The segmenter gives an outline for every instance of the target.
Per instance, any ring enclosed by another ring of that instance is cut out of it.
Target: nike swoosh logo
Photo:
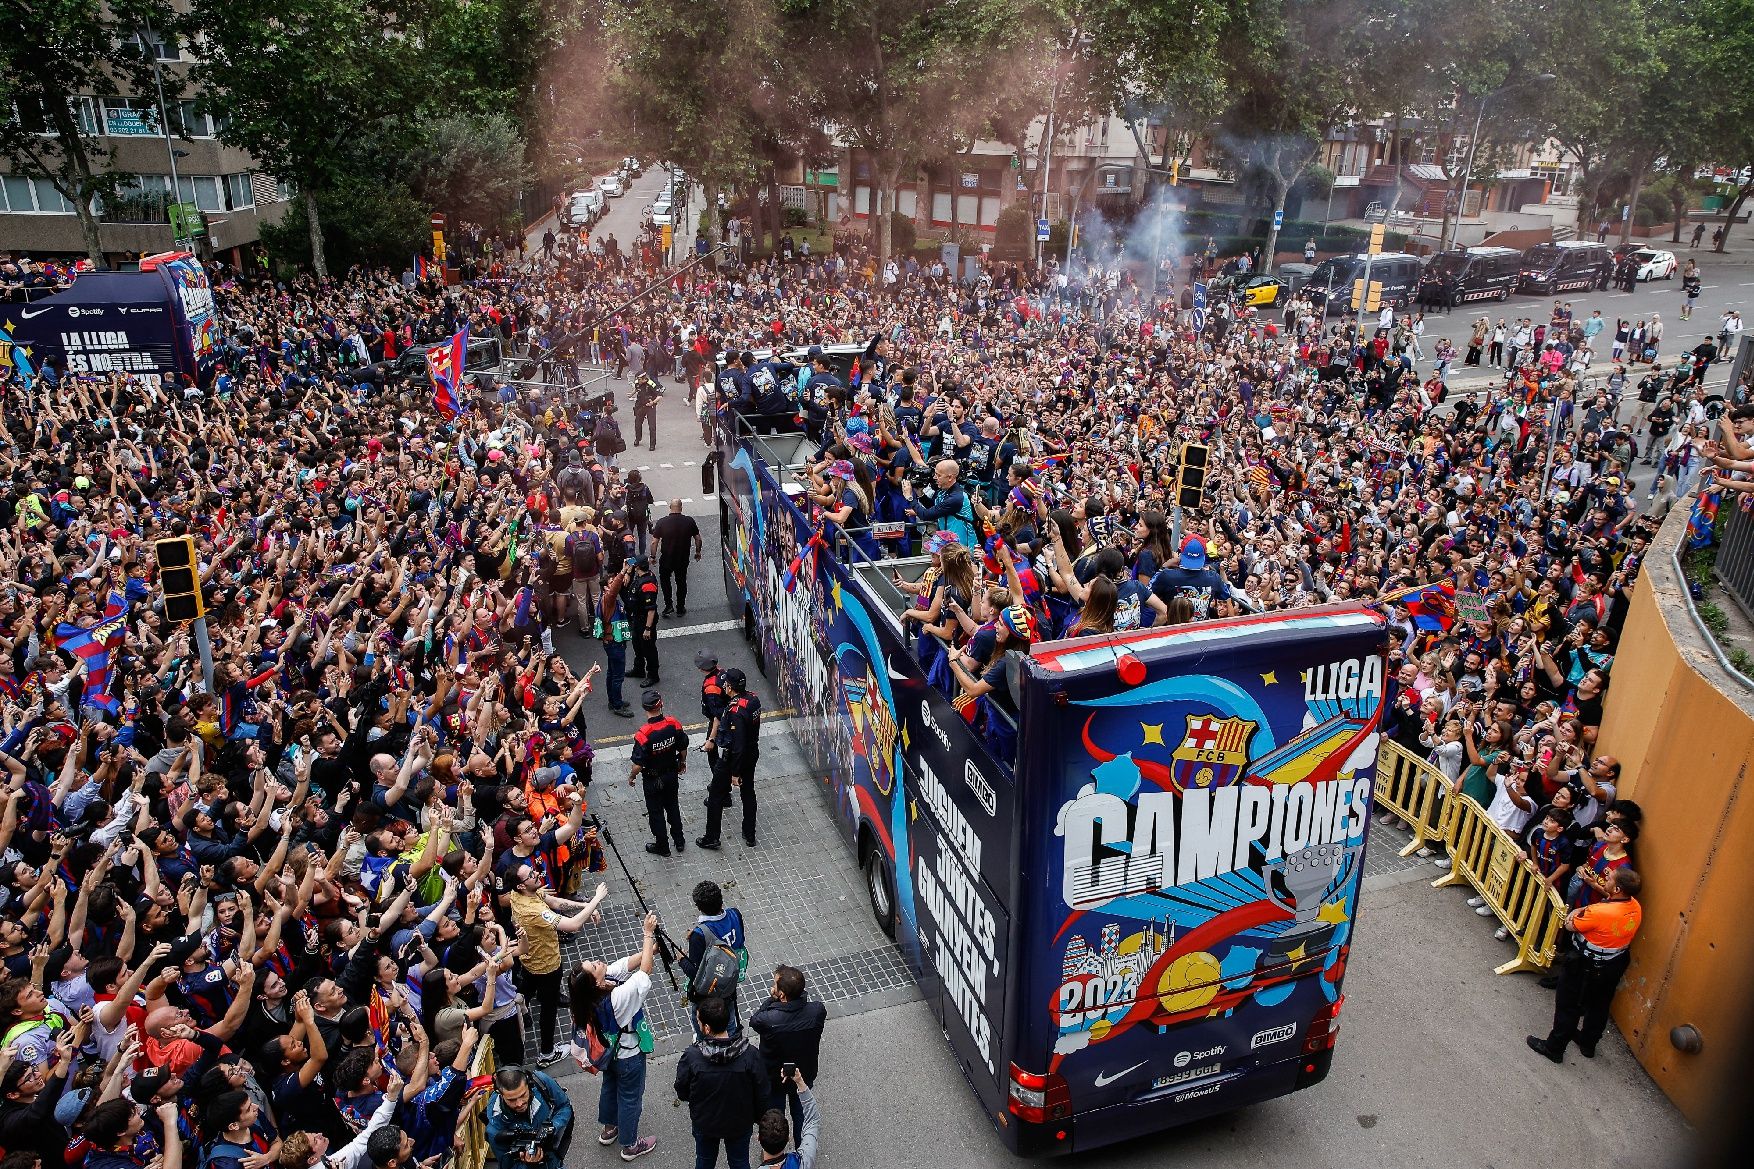
[[[34,312],[27,309],[21,309],[19,315],[24,319],[28,320],[52,310],[46,307],[37,309]]]
[[[1114,1074],[1099,1073],[1094,1080],[1094,1086],[1100,1088],[1116,1081],[1143,1066],[1145,1061],[1141,1062]]]

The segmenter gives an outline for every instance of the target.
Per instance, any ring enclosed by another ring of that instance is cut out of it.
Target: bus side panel
[[[726,590],[727,606],[733,619],[743,621],[752,601],[749,577],[755,561],[765,553],[757,540],[762,528],[757,514],[758,500],[755,467],[747,449],[730,438],[727,428],[721,422],[716,431],[718,464],[721,469],[718,482],[721,525],[721,565]]]
[[[1052,671],[1031,659],[1020,756],[1030,760],[1019,798],[1044,811],[1027,821],[1022,848],[1027,962],[1014,997],[1011,1059],[1026,1071],[1058,1077],[1069,1104],[1071,1147],[1098,1146],[1290,1091],[1325,1074],[1300,1057],[1311,1020],[1338,999],[1360,882],[1384,684],[1381,619],[1362,611],[1325,610],[1313,616],[1285,615],[1204,627],[1134,652],[1087,653],[1078,667]],[[1056,1147],[1038,1137],[1024,1147]]]
[[[792,711],[792,724],[850,841],[874,851],[889,875],[896,908],[896,938],[989,1116],[1003,1109],[1000,1057],[1011,930],[1006,904],[1015,896],[1012,780],[941,693],[929,685],[911,648],[863,585],[829,557],[799,557],[811,538],[807,521],[764,466],[740,443],[727,463],[727,511],[736,529],[725,531],[726,576],[739,582],[782,704]]]

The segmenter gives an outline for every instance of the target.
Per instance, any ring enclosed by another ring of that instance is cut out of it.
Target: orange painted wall
[[[1754,756],[1754,696],[1722,670],[1687,611],[1666,553],[1683,509],[1678,509],[1657,539],[1637,588],[1615,663],[1599,747],[1623,763],[1621,794],[1640,803],[1646,818],[1634,858],[1644,880],[1644,922],[1614,1006],[1614,1018],[1642,1065],[1674,1103],[1696,1124],[1706,1121],[1727,1085],[1754,1006],[1754,865],[1749,862],[1749,844],[1754,841],[1754,790],[1748,779]],[[1686,1055],[1670,1043],[1671,1029],[1686,1023],[1697,1029],[1705,1041],[1701,1052]]]

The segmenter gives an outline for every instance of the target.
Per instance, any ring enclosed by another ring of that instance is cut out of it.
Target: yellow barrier
[[[1523,855],[1517,841],[1489,818],[1484,808],[1472,798],[1459,795],[1448,801],[1453,807],[1448,843],[1452,863],[1449,873],[1433,882],[1434,888],[1464,883],[1471,885],[1517,941],[1518,956],[1496,968],[1497,974],[1546,969],[1552,965],[1566,912],[1564,899]]]
[[[482,1169],[490,1155],[486,1134],[485,1111],[489,1092],[483,1091],[467,1104],[459,1118],[456,1131],[457,1157],[453,1169]],[[477,1046],[469,1073],[471,1080],[492,1075],[497,1069],[492,1038],[484,1035]]]
[[[1400,855],[1406,856],[1446,838],[1448,830],[1449,802],[1443,798],[1446,788],[1442,775],[1436,768],[1397,743],[1385,740],[1379,749],[1374,799],[1377,804],[1401,818],[1413,832],[1413,840],[1401,850]]]
[[[1379,750],[1375,803],[1404,821],[1414,833],[1414,840],[1400,851],[1403,857],[1431,843],[1444,843],[1451,857],[1450,872],[1431,883],[1435,888],[1466,883],[1475,890],[1517,943],[1517,957],[1495,968],[1498,974],[1547,969],[1554,960],[1567,908],[1561,893],[1548,884],[1535,865],[1523,856],[1519,842],[1493,822],[1479,803],[1468,797],[1449,793],[1440,771],[1394,742],[1384,742]]]

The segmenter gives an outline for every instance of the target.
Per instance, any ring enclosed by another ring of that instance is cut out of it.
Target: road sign
[[[1045,218],[1039,218],[1036,222],[1036,238],[1038,242],[1044,242],[1048,240],[1050,235],[1050,230],[1049,221]]]
[[[1206,326],[1206,310],[1203,308],[1195,308],[1193,311],[1193,322],[1196,333],[1203,333]]]
[[[1208,305],[1206,284],[1197,281],[1193,287],[1193,307],[1197,310],[1204,310]]]
[[[1278,230],[1282,228],[1284,216],[1283,210],[1276,210],[1273,219],[1273,229]]]

